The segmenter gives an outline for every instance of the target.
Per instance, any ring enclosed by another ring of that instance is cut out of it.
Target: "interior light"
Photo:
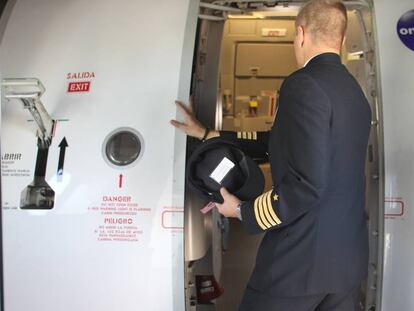
[[[226,16],[230,19],[258,19],[258,17],[253,15],[244,14],[238,15],[232,14],[230,14]]]

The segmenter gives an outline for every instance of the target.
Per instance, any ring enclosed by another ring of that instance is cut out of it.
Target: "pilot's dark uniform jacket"
[[[339,55],[332,53],[324,53],[315,57],[303,68],[290,75],[281,86],[279,108],[274,125],[270,132],[221,132],[220,136],[226,140],[237,141],[243,151],[252,157],[261,157],[268,152],[274,188],[249,202],[244,202],[241,207],[242,222],[246,230],[252,234],[266,232],[257,254],[255,268],[247,288],[276,297],[307,296],[331,293],[345,293],[358,286],[367,274],[368,250],[368,237],[364,207],[365,199],[365,178],[364,171],[371,116],[371,110],[364,94],[357,82],[342,64]],[[268,310],[262,307],[245,310]],[[289,311],[275,306],[273,310]]]

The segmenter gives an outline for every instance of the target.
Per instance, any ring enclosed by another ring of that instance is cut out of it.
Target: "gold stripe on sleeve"
[[[241,132],[237,132],[237,139],[241,139],[241,137],[242,133]]]
[[[243,131],[242,134],[242,138],[245,139],[247,138],[246,132]]]
[[[253,133],[253,140],[257,140],[257,132],[253,132],[252,135]]]
[[[272,206],[272,202],[271,198],[272,190],[270,190],[267,199],[268,206],[270,214],[277,225],[281,224],[281,220],[279,218],[276,214]]]
[[[247,135],[247,139],[251,140],[252,138],[252,132],[248,132]]]
[[[259,200],[259,204],[258,202],[259,208],[259,215],[262,221],[267,228],[273,227],[272,226],[267,220],[264,214],[264,206],[263,201],[265,194],[263,194],[258,198]]]
[[[261,220],[260,216],[259,215],[258,206],[258,202],[260,197],[258,197],[254,202],[254,211],[256,220],[260,227],[264,230],[268,229],[267,228],[263,223]]]
[[[263,202],[264,204],[264,211],[267,219],[270,223],[272,226],[276,226],[278,224],[277,221],[274,220],[269,212],[272,208],[270,197],[271,197],[271,192],[273,191],[269,191],[264,194]]]

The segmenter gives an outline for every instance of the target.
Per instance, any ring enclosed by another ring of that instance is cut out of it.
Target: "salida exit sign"
[[[73,81],[69,81],[68,85],[67,92],[71,93],[78,92],[89,92],[90,90],[91,80],[95,78],[95,73],[93,72],[75,72],[71,73],[67,73],[66,77],[68,81],[69,80]]]
[[[82,81],[80,82],[70,82],[68,85],[68,92],[89,92],[90,90],[90,81]]]

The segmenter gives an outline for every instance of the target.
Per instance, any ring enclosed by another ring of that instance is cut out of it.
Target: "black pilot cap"
[[[187,181],[190,187],[200,195],[205,197],[215,202],[223,203],[223,199],[220,193],[220,188],[224,187],[231,193],[243,201],[248,201],[253,199],[262,194],[264,187],[264,177],[262,171],[252,159],[243,153],[235,143],[226,141],[218,137],[210,139],[199,145],[190,157],[187,163]]]

